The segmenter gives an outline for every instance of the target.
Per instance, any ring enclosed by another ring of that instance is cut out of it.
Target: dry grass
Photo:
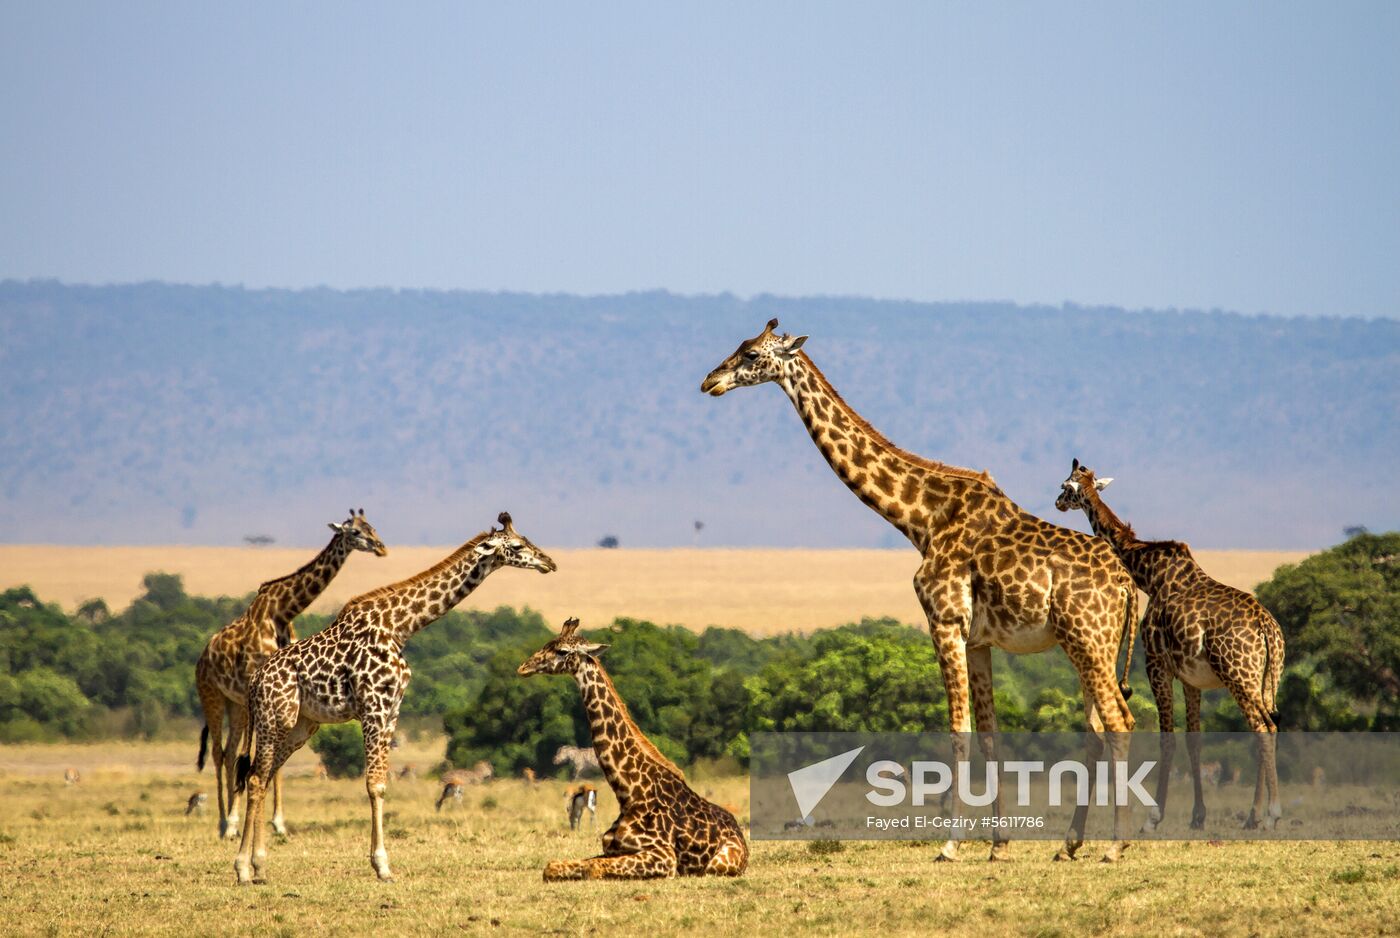
[[[1400,917],[1400,847],[1393,843],[1159,844],[1135,846],[1120,865],[1050,863],[1053,844],[1015,844],[1013,864],[935,864],[927,844],[848,843],[843,850],[819,852],[795,843],[755,843],[749,875],[737,880],[543,884],[539,875],[547,859],[595,854],[596,835],[566,830],[561,782],[531,787],[511,779],[468,790],[463,809],[433,813],[436,788],[429,778],[391,785],[386,828],[398,883],[379,884],[367,864],[367,810],[362,783],[294,778],[286,785],[290,839],[270,842],[270,885],[240,889],[233,885],[233,844],[215,841],[213,812],[198,820],[181,816],[187,795],[210,780],[188,768],[154,771],[168,753],[113,746],[90,748],[90,762],[107,761],[69,788],[59,775],[4,777],[0,853],[7,871],[0,904],[6,934],[209,934],[514,933],[679,935],[697,933],[880,934],[1395,934]],[[748,807],[744,779],[696,782],[717,800]],[[62,762],[28,745],[8,754],[8,760]],[[600,805],[600,825],[611,820],[616,805],[605,790]]]
[[[711,624],[738,627],[758,636],[836,626],[868,616],[889,616],[916,624],[924,620],[910,584],[919,559],[912,550],[731,550],[725,549],[607,550],[592,549],[555,551],[561,569],[548,577],[511,569],[496,574],[463,607],[532,606],[554,622],[576,614],[586,623],[602,624],[621,614],[700,630]],[[0,589],[27,583],[44,599],[71,609],[86,598],[101,597],[115,610],[124,607],[139,593],[143,574],[158,570],[183,574],[187,591],[200,595],[245,595],[263,581],[290,572],[310,558],[315,550],[188,547],[102,548],[0,545]],[[383,560],[357,553],[313,610],[332,613],[354,595],[418,572],[445,556],[451,548],[397,547]],[[1202,551],[1198,559],[1213,576],[1246,590],[1267,578],[1279,564],[1303,560],[1305,552]]]

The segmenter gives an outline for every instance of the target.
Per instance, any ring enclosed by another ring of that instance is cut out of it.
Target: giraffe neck
[[[413,635],[442,616],[466,598],[499,564],[496,554],[481,556],[475,548],[486,535],[482,534],[471,540],[436,565],[406,580],[357,597],[356,603],[372,600],[387,600],[388,609],[381,618],[382,627],[388,631],[398,648],[402,649]]]
[[[1083,509],[1095,535],[1106,540],[1120,557],[1133,548],[1142,546],[1144,542],[1138,539],[1131,527],[1117,516],[1102,500],[1096,488],[1092,485],[1082,487]]]
[[[1084,510],[1094,534],[1108,542],[1139,588],[1153,597],[1161,598],[1177,587],[1193,581],[1199,569],[1186,544],[1172,541],[1142,541],[1128,524],[1120,519],[1104,502],[1096,489],[1091,486],[1083,492]]]
[[[922,458],[896,447],[847,404],[808,356],[801,351],[788,363],[779,383],[795,407],[817,447],[837,475],[858,498],[906,535],[917,546],[922,547],[929,534],[954,514],[968,482],[981,483],[998,492],[989,475]]]
[[[263,584],[254,603],[261,606],[258,618],[273,625],[278,647],[284,647],[296,639],[292,626],[295,619],[321,595],[343,566],[352,550],[346,537],[337,533],[318,555],[298,570],[282,578]]]
[[[606,672],[598,661],[590,656],[583,656],[585,660],[574,671],[599,764],[618,799],[620,807],[625,809],[630,799],[636,797],[645,774],[665,771],[684,778],[682,771],[654,747],[637,726]]]

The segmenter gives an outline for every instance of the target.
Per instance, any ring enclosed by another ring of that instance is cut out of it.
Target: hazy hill
[[[852,404],[897,443],[912,450],[991,471],[1012,497],[1046,517],[1073,455],[1116,478],[1112,502],[1145,536],[1180,537],[1208,547],[1311,548],[1337,541],[1343,525],[1400,526],[1394,471],[1400,463],[1400,322],[956,303],[914,304],[852,299],[681,297],[659,292],[593,297],[404,291],[262,290],[153,284],[106,287],[0,282],[0,538],[9,542],[236,543],[246,534],[270,534],[280,543],[315,544],[350,505],[363,506],[389,543],[460,542],[509,507],[523,530],[543,543],[582,545],[613,533],[626,545],[691,544],[693,520],[705,521],[699,544],[896,546],[896,535],[839,486],[777,388],[741,390],[716,401],[697,392],[703,374],[775,314],[787,330],[811,334],[807,350]]]

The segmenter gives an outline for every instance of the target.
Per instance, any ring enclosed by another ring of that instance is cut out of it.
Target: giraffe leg
[[[1255,793],[1250,813],[1244,824],[1244,829],[1272,829],[1282,812],[1277,797],[1276,754],[1276,732],[1273,722],[1258,695],[1250,691],[1249,686],[1232,680],[1227,685],[1255,735],[1257,764]]]
[[[287,834],[283,813],[282,798],[282,774],[279,770],[273,777],[272,782],[273,806],[273,815],[271,822],[274,832],[284,838]]]
[[[1162,822],[1167,801],[1170,775],[1176,744],[1174,732],[1174,687],[1169,665],[1165,657],[1148,651],[1148,675],[1159,716],[1159,737],[1160,759],[1155,796],[1156,805],[1150,809],[1148,818],[1142,828],[1143,832],[1153,832]]]
[[[245,707],[231,704],[228,708],[229,730],[223,758],[226,775],[225,784],[229,794],[229,800],[227,821],[222,835],[230,839],[237,838],[240,832],[239,809],[239,796],[235,791],[235,782],[237,753],[241,752],[245,733],[251,732],[251,728],[247,724],[247,712]]]
[[[202,656],[197,666],[197,687],[203,709],[213,771],[216,781],[219,816],[219,835],[221,839],[227,836],[230,829],[224,770],[223,721],[227,701],[206,673],[205,660]],[[232,795],[231,788],[227,794]]]
[[[1093,799],[1093,793],[1097,772],[1090,771],[1086,797],[1077,802],[1064,843],[1053,859],[1057,861],[1072,861],[1083,844],[1089,804]],[[1086,766],[1094,766],[1100,759],[1104,750],[1103,725],[1093,698],[1087,690],[1083,692],[1087,726],[1084,739],[1086,752],[1085,761]]]
[[[975,717],[980,749],[989,768],[1000,763],[998,752],[997,726],[993,701],[993,689],[990,645],[967,650],[970,694]],[[994,823],[989,861],[1009,861],[1009,839],[1004,828]],[[994,818],[1001,818],[1002,812],[1001,788],[998,784],[992,806]]]
[[[727,876],[740,876],[747,869],[748,848],[741,835],[724,839],[706,865],[702,875]]]
[[[1187,748],[1190,761],[1193,786],[1194,801],[1190,828],[1196,830],[1204,829],[1206,815],[1201,772],[1201,691],[1183,681],[1183,686],[1186,708],[1187,736]]]
[[[927,558],[915,576],[915,590],[928,619],[944,682],[952,737],[953,769],[951,810],[956,816],[960,811],[960,800],[958,796],[958,766],[967,763],[972,722],[966,640],[971,620],[971,588],[965,577],[947,576],[941,573],[939,563]],[[956,862],[962,837],[961,828],[954,828],[958,833],[946,841],[935,860]]]
[[[674,877],[677,873],[677,854],[671,845],[648,838],[642,841],[643,847],[633,852],[606,854],[582,860],[551,861],[545,868],[543,876],[545,881],[601,879],[649,879]],[[631,844],[632,838],[623,836],[623,840]]]
[[[375,720],[362,718],[362,722],[366,759],[366,786],[371,808],[371,843],[370,862],[379,879],[385,882],[393,882],[383,831],[383,803],[386,786],[389,755],[389,741],[392,737],[392,730]]]

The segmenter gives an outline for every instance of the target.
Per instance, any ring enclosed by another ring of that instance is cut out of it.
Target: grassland
[[[736,550],[722,549],[613,550],[590,549],[553,551],[560,571],[547,577],[513,570],[497,574],[465,603],[463,608],[533,607],[555,622],[575,614],[588,623],[604,623],[621,614],[700,630],[711,624],[740,628],[757,636],[838,626],[868,616],[889,616],[915,624],[924,620],[910,584],[919,559],[913,550]],[[157,570],[181,574],[190,594],[243,596],[263,581],[290,572],[310,558],[315,550],[199,547],[80,547],[0,545],[0,589],[27,583],[46,601],[56,601],[69,611],[88,598],[102,598],[115,610],[123,608],[140,593],[143,574]],[[312,610],[332,613],[357,593],[412,575],[442,558],[451,547],[392,547],[388,558],[355,555]],[[1202,551],[1197,555],[1208,572],[1230,585],[1250,590],[1282,563],[1300,561],[1304,552]]]
[[[501,780],[468,791],[461,809],[432,810],[437,788],[429,777],[391,785],[386,828],[398,882],[378,884],[367,865],[367,810],[362,782],[313,780],[306,772],[309,761],[294,765],[286,787],[290,839],[272,838],[268,885],[241,889],[233,886],[233,845],[215,840],[213,810],[200,819],[182,815],[187,795],[211,781],[192,770],[193,745],[8,746],[0,755],[0,855],[7,873],[0,894],[0,931],[20,935],[153,934],[281,935],[382,932],[397,934],[748,934],[781,930],[785,935],[1006,933],[1044,935],[1093,934],[1394,934],[1400,931],[1400,846],[1394,843],[1138,844],[1119,865],[1050,863],[1052,844],[1018,843],[1010,864],[935,864],[928,844],[854,843],[823,853],[799,843],[755,842],[750,872],[740,880],[543,884],[539,874],[547,859],[595,854],[596,836],[566,830],[562,783]],[[747,815],[746,780],[699,778],[695,787]],[[435,762],[440,739],[401,749],[396,761]],[[54,765],[79,764],[84,779],[68,787]],[[600,798],[600,828],[616,813],[610,792]]]

